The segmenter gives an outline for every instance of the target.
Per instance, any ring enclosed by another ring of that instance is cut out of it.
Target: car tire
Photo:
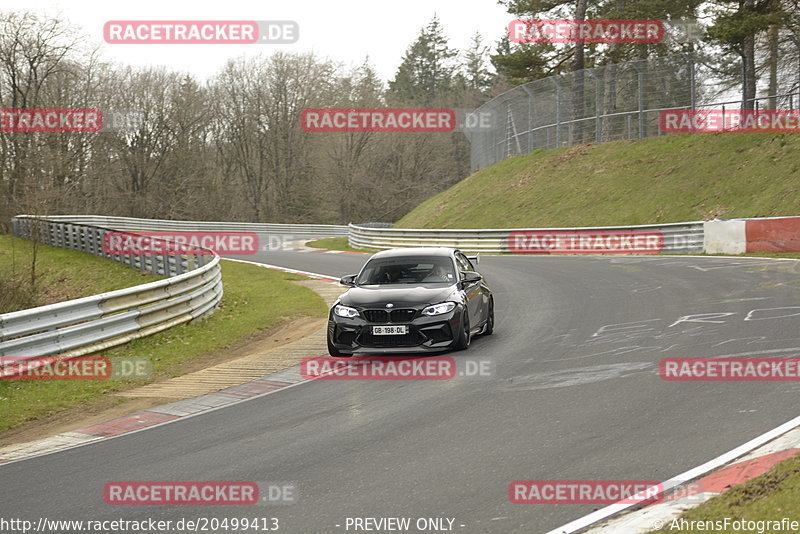
[[[464,350],[468,348],[470,344],[471,338],[469,319],[466,309],[462,314],[461,329],[458,338],[452,347],[456,350]]]
[[[489,304],[489,310],[486,323],[485,323],[482,335],[490,335],[493,333],[494,321],[494,308],[493,299],[490,299]]]
[[[352,356],[352,354],[340,352],[331,342],[330,338],[327,338],[327,346],[329,355],[333,357],[348,357]]]

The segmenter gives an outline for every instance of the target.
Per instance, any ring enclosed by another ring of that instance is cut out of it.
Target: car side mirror
[[[482,276],[478,273],[473,271],[461,271],[462,278],[461,283],[462,290],[466,284],[467,285],[479,282],[482,280]]]
[[[357,276],[357,274],[353,274],[342,277],[339,281],[340,284],[345,286],[354,287],[356,286],[355,280]]]

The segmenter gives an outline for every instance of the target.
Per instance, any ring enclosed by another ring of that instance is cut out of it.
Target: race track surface
[[[545,532],[603,506],[510,504],[507,485],[514,480],[597,479],[664,480],[715,457],[798,415],[796,401],[800,386],[791,382],[667,382],[658,378],[658,362],[665,357],[703,357],[729,355],[800,356],[800,269],[797,263],[750,259],[675,257],[517,257],[482,257],[479,267],[496,295],[496,334],[475,339],[470,349],[450,356],[493,361],[495,376],[488,379],[461,377],[444,381],[314,381],[178,422],[54,454],[0,466],[0,507],[6,516],[33,519],[171,519],[205,517],[279,517],[281,533],[344,533],[346,517],[452,518],[454,532],[469,534]],[[297,504],[278,506],[109,506],[102,501],[105,482],[129,480],[279,481],[294,483],[300,495]],[[241,258],[336,276],[357,272],[368,256],[277,251]]]

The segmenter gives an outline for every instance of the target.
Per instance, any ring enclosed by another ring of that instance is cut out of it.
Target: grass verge
[[[397,228],[476,228],[561,227],[647,224],[701,220],[715,218],[755,217],[800,214],[800,158],[800,136],[789,134],[677,134],[639,141],[622,141],[535,152],[528,155],[510,158],[480,170],[447,190],[427,200],[396,223]]]
[[[354,248],[349,245],[348,237],[345,236],[341,237],[337,237],[320,239],[308,242],[306,246],[329,250],[334,250],[354,252],[361,252],[370,253],[377,252],[377,249],[364,249]]]
[[[735,487],[684,513],[678,520],[705,522],[702,526],[710,526],[715,528],[670,528],[680,523],[667,522],[662,529],[653,532],[673,532],[678,531],[684,534],[703,532],[734,532],[731,526],[727,529],[709,522],[721,521],[727,518],[734,520],[743,519],[749,521],[779,521],[784,517],[800,522],[800,455],[779,463],[766,473]],[[793,532],[779,528],[764,530],[738,530],[738,532]],[[693,526],[701,526],[696,522]]]
[[[32,277],[33,242],[8,235],[0,235],[0,314],[121,289],[158,280],[159,276],[140,272],[126,265],[79,251],[37,244],[35,270]]]
[[[290,283],[302,277],[252,265],[223,261],[222,266],[224,289],[224,297],[220,308],[211,316],[191,324],[182,325],[102,353],[103,356],[115,357],[134,356],[150,358],[153,365],[153,374],[148,381],[0,381],[0,402],[3,408],[0,417],[0,431],[12,428],[29,421],[80,405],[87,407],[98,401],[107,400],[107,394],[140,386],[150,382],[182,374],[182,364],[211,352],[223,350],[285,320],[301,317],[324,317],[326,310],[325,302],[310,289]],[[93,258],[85,253],[82,257]]]

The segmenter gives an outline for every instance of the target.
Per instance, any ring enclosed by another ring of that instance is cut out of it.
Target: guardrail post
[[[48,229],[55,231],[56,238],[56,242],[59,247],[68,248],[67,234],[68,230],[65,224],[59,223],[53,224],[46,222],[45,224]]]

